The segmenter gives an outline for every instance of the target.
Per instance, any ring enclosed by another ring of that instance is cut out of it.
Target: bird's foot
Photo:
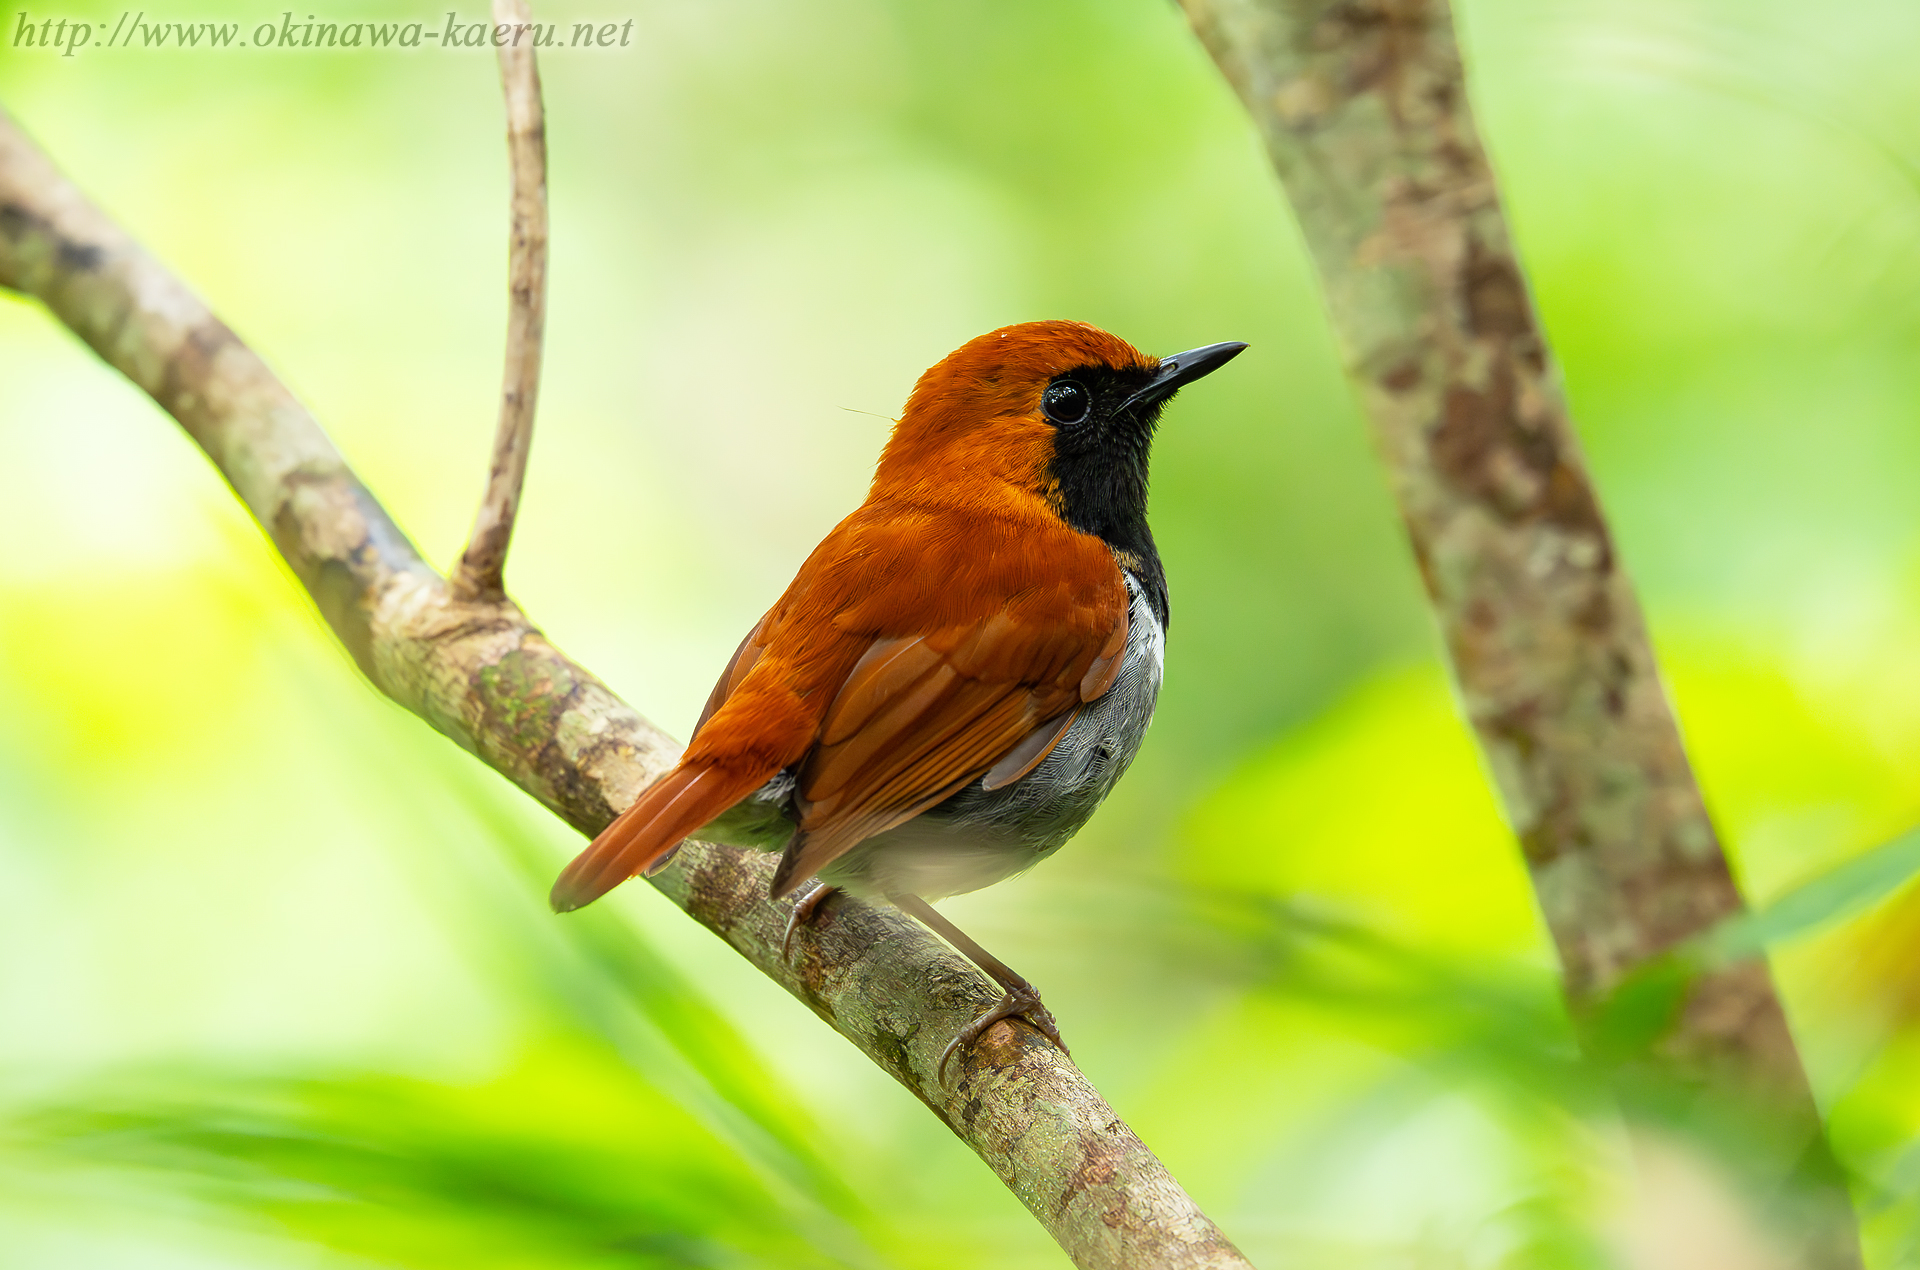
[[[782,946],[782,961],[790,960],[791,943],[797,928],[810,923],[820,905],[839,889],[821,882],[797,900],[789,915]]]
[[[1063,1039],[1055,1020],[1032,985],[1023,981],[1017,986],[1008,988],[998,1003],[959,1031],[941,1054],[936,1077],[943,1083],[948,1062],[959,1050],[971,1046],[995,1024],[1007,1018],[1018,1016],[1027,1021],[1065,1055],[1070,1055],[1070,1051]]]

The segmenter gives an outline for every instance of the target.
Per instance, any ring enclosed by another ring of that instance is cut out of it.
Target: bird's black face
[[[1120,370],[1098,365],[1079,368],[1055,377],[1042,394],[1042,412],[1055,429],[1053,474],[1058,484],[1062,515],[1074,528],[1123,546],[1115,537],[1145,518],[1149,448],[1164,400],[1128,405],[1150,384],[1154,373],[1142,370]]]
[[[1149,456],[1152,437],[1162,409],[1180,387],[1224,365],[1246,346],[1238,342],[1206,346],[1163,359],[1156,370],[1089,365],[1054,376],[1042,394],[1041,412],[1055,428],[1053,474],[1058,485],[1062,516],[1072,528],[1105,540],[1145,588],[1164,629],[1169,618],[1164,573],[1146,520]]]

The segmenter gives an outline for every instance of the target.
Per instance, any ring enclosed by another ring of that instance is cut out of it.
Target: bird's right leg
[[[995,1023],[1016,1015],[1027,1020],[1064,1054],[1070,1053],[1050,1012],[1045,1007],[1038,992],[1031,983],[989,953],[918,896],[904,892],[888,892],[887,900],[925,925],[976,964],[1003,988],[1002,1000],[960,1030],[941,1055],[937,1073],[942,1081],[947,1063],[962,1047],[971,1045]]]

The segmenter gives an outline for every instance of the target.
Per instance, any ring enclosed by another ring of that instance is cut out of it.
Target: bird
[[[937,1068],[1003,1018],[1022,1016],[1065,1053],[1058,1027],[1036,989],[935,911],[928,901],[977,890],[1020,873],[1058,849],[1085,824],[1138,752],[1159,695],[1169,617],[1167,579],[1147,521],[1149,450],[1162,411],[1175,392],[1233,360],[1247,345],[1217,342],[1159,359],[1089,323],[1050,319],[1005,326],[969,341],[920,376],[877,462],[867,499],[827,535],[725,665],[677,765],[647,788],[562,871],[549,898],[557,913],[579,909],[634,875],[660,871],[687,838],[781,852],[770,889],[777,900],[812,885],[791,910],[787,942],[837,890],[889,902],[939,934],[998,983],[1003,997],[953,1037]]]

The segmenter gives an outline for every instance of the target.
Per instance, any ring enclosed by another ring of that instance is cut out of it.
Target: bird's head
[[[935,501],[990,499],[999,491],[1036,496],[1076,530],[1098,535],[1123,552],[1152,549],[1145,521],[1149,448],[1162,409],[1179,388],[1222,366],[1246,347],[1242,342],[1208,345],[1164,358],[1145,355],[1123,339],[1085,323],[1054,320],[1010,325],[970,341],[922,374],[880,460],[874,483],[875,494]]]

